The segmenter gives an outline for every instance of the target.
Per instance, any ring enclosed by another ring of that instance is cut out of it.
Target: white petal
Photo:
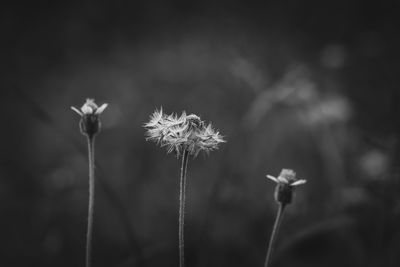
[[[100,114],[107,108],[108,104],[106,103],[102,105],[96,110],[95,114],[98,115]]]
[[[277,183],[279,182],[277,178],[273,176],[269,175],[266,175],[266,177]]]
[[[83,116],[83,113],[79,110],[76,108],[72,106],[70,108],[81,116]]]
[[[300,180],[298,180],[291,184],[291,186],[295,186],[303,184],[307,183],[306,182],[306,180],[302,179]]]
[[[83,105],[81,109],[82,113],[88,115],[88,114],[92,114],[93,113],[93,109],[89,106],[85,104],[86,105]]]

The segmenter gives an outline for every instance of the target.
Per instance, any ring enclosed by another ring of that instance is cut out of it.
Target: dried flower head
[[[293,195],[293,191],[294,187],[302,184],[306,183],[306,180],[302,179],[298,179],[296,178],[296,174],[293,170],[289,169],[282,169],[282,170],[278,177],[277,178],[268,174],[266,177],[272,180],[277,183],[277,185],[275,191],[275,200],[280,203],[285,204],[290,204],[292,201]]]
[[[206,125],[206,123],[200,119],[200,117],[194,114],[186,115],[185,111],[178,118],[177,114],[165,115],[161,109],[155,111],[151,116],[149,122],[144,125],[147,130],[147,136],[146,140],[154,141],[162,147],[166,147],[168,153],[175,151],[178,157],[186,150],[192,155],[197,156],[200,151],[209,152],[217,149],[219,144],[225,142],[224,138],[219,133],[213,129],[211,124]]]
[[[83,105],[80,110],[72,106],[71,105],[71,109],[81,116],[80,127],[82,134],[86,135],[91,138],[92,137],[97,133],[99,132],[101,128],[101,124],[99,119],[99,115],[105,110],[108,105],[107,103],[103,104],[99,107],[94,101],[94,99],[86,99],[86,101]]]

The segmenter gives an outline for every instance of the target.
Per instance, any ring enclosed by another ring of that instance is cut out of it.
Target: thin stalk
[[[89,171],[89,194],[88,217],[87,231],[86,242],[86,267],[90,267],[91,265],[91,253],[92,247],[93,225],[94,203],[95,186],[94,169],[94,136],[90,137],[88,135],[88,149]]]
[[[275,243],[276,238],[282,219],[285,206],[285,204],[279,203],[279,206],[275,220],[275,221],[272,232],[269,242],[268,249],[265,262],[264,267],[268,267],[269,265],[270,259]]]
[[[182,156],[181,172],[180,181],[179,212],[179,265],[180,267],[184,267],[184,223],[185,203],[186,180],[187,167],[188,161],[188,157],[189,153],[187,149],[185,149]]]

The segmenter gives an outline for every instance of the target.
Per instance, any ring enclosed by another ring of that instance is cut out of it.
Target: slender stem
[[[264,267],[268,267],[269,265],[270,259],[275,243],[277,232],[278,234],[279,227],[281,223],[285,205],[281,203],[279,203],[279,206],[276,217],[272,232],[269,242],[268,249],[265,262]]]
[[[184,224],[185,202],[186,180],[187,167],[188,161],[188,150],[185,149],[182,156],[181,174],[180,179],[180,193],[179,200],[180,204],[179,209],[179,265],[180,267],[184,267]]]
[[[89,169],[89,194],[88,217],[87,231],[86,242],[86,267],[90,267],[91,265],[91,255],[92,245],[93,225],[94,203],[95,186],[94,171],[94,136],[90,137],[88,135],[88,147]]]

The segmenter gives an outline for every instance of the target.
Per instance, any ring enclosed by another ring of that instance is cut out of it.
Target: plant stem
[[[180,193],[179,200],[180,204],[179,209],[179,265],[180,267],[184,267],[184,222],[185,202],[186,180],[187,167],[188,161],[188,151],[189,150],[185,149],[182,156],[181,174],[180,179]]]
[[[273,250],[275,244],[276,236],[278,232],[282,219],[285,206],[285,204],[279,203],[279,206],[276,217],[272,232],[269,242],[268,249],[265,262],[264,267],[268,267],[270,260],[271,254]]]
[[[92,245],[93,225],[94,203],[95,186],[94,169],[94,136],[88,136],[88,148],[89,170],[89,194],[88,217],[87,231],[86,242],[86,267],[90,267],[91,265],[91,255]]]

